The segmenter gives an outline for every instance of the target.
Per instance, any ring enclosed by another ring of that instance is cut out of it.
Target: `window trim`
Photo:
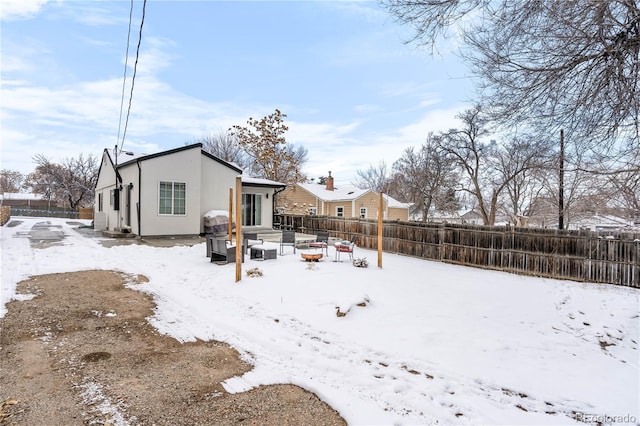
[[[335,207],[336,217],[345,217],[345,210],[344,206],[337,206]]]
[[[158,208],[157,212],[159,216],[187,216],[187,186],[186,182],[174,181],[162,180],[158,182],[158,202],[157,206]],[[170,213],[165,213],[161,212],[161,208],[162,194],[161,192],[163,184],[171,184]],[[176,213],[176,185],[183,185],[184,190],[184,204],[182,213]]]

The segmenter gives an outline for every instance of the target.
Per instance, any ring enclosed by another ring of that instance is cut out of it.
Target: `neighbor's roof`
[[[390,208],[410,208],[412,205],[412,203],[405,203],[401,202],[386,194],[383,194],[383,199],[384,197],[387,201],[387,206]]]
[[[299,183],[298,185],[319,199],[326,201],[336,201],[353,200],[358,198],[369,192],[376,192],[369,189],[363,189],[350,185],[339,185],[335,186],[333,191],[327,190],[325,185],[310,183]],[[388,208],[410,208],[411,203],[403,203],[384,193],[383,196],[387,201]]]
[[[327,190],[325,185],[313,183],[298,183],[299,186],[321,200],[328,201],[351,200],[356,199],[361,196],[370,191],[369,189],[362,189],[349,185],[336,185],[334,191]]]

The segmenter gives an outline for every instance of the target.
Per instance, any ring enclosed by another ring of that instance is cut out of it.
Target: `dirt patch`
[[[7,314],[0,321],[0,424],[46,425],[57,424],[72,425],[76,424],[143,425],[307,424],[344,425],[344,421],[334,410],[311,393],[292,385],[262,386],[241,394],[228,394],[220,382],[250,370],[251,366],[243,362],[236,351],[224,343],[214,341],[182,343],[158,333],[146,320],[153,312],[154,304],[149,296],[125,287],[124,283],[145,283],[146,277],[126,275],[111,271],[84,271],[73,273],[37,276],[18,284],[17,293],[36,295],[31,300],[9,302]]]

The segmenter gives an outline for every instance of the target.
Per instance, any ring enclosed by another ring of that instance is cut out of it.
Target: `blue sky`
[[[277,108],[287,115],[287,142],[308,148],[307,176],[316,178],[331,171],[338,184],[352,183],[357,171],[385,161],[390,167],[406,147],[422,145],[428,132],[442,130],[458,125],[454,115],[470,105],[472,81],[458,59],[445,44],[436,57],[405,41],[411,34],[411,29],[396,24],[390,14],[376,2],[313,1],[245,2],[148,0],[124,150],[151,153],[182,146],[205,134],[225,131],[234,124],[244,125],[249,117],[259,118],[272,113]],[[118,138],[130,1],[90,1],[2,0],[1,13],[1,168],[30,173],[35,167],[31,157],[41,153],[56,161],[84,153],[99,156],[105,148],[113,148]],[[134,2],[124,106],[125,112],[127,107],[143,2]]]

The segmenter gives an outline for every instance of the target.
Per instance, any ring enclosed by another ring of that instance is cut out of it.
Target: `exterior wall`
[[[114,229],[117,225],[117,215],[110,203],[110,196],[111,192],[116,186],[116,174],[108,154],[104,151],[102,158],[98,180],[96,184],[94,204],[94,229],[101,230]],[[99,204],[100,194],[102,197],[102,211],[99,210]]]
[[[313,195],[307,191],[297,186],[290,186],[277,195],[276,207],[284,208],[285,213],[296,214],[308,214],[308,207],[315,207],[318,215],[329,215],[323,208],[323,203]]]
[[[201,230],[201,171],[202,167],[201,152],[199,146],[194,148],[167,155],[146,159],[140,163],[141,171],[142,188],[137,188],[135,195],[135,203],[141,190],[141,196],[139,205],[141,224],[141,229],[137,229],[137,223],[134,233],[143,236],[174,235],[198,235]],[[159,215],[159,187],[160,181],[186,182],[186,215]],[[125,185],[130,181],[130,176],[137,172],[137,163],[132,163],[121,171]],[[134,187],[138,186],[136,181]]]
[[[364,194],[354,201],[353,217],[360,218],[360,208],[366,208],[367,210],[365,219],[377,219],[378,206],[379,200],[379,195],[371,191]],[[386,200],[383,200],[383,209],[386,204]],[[385,219],[387,217],[382,217]]]
[[[236,178],[240,173],[204,155],[200,154],[201,160],[201,169],[200,196],[201,202],[198,221],[199,227],[199,233],[204,232],[204,215],[211,210],[223,210],[228,211],[229,205],[229,189],[233,187],[234,201],[235,206],[235,196]],[[234,218],[232,222],[236,222]]]
[[[391,207],[389,208],[388,209],[388,220],[392,220],[407,221],[409,220],[409,209],[405,208],[395,208]]]
[[[338,207],[343,207],[344,211],[344,217],[349,218],[354,217],[353,214],[354,208],[353,204],[354,204],[352,200],[340,200],[336,201],[324,201],[324,214],[331,216],[337,216],[336,209]]]

